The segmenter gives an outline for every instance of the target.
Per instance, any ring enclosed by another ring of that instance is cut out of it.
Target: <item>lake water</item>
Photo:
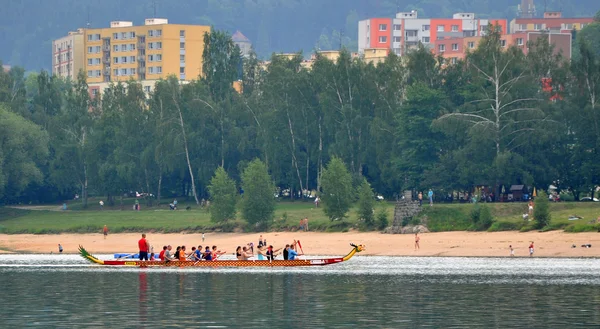
[[[239,268],[224,269],[182,268],[112,268],[89,264],[76,255],[0,255],[0,276],[2,280],[0,299],[0,328],[38,327],[43,328],[80,328],[101,327],[124,328],[340,328],[411,328],[420,327],[443,328],[571,328],[600,326],[600,259],[456,258],[356,257],[345,263],[322,267],[298,268]],[[99,255],[108,260],[110,255]]]

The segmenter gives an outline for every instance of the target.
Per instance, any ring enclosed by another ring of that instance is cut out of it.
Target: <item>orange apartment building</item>
[[[431,48],[436,41],[449,38],[459,38],[485,35],[489,24],[498,25],[503,35],[507,33],[507,21],[503,19],[477,19],[474,13],[455,13],[452,18],[418,18],[417,11],[397,13],[395,18],[372,18],[360,21],[358,25],[358,50],[360,54],[364,54],[366,49],[387,49],[399,55],[405,54],[408,50],[416,47],[420,43]]]

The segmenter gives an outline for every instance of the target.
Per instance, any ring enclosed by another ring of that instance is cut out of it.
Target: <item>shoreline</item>
[[[206,240],[202,242],[201,234],[148,234],[148,238],[156,253],[160,252],[163,245],[186,245],[190,250],[192,246],[217,245],[220,250],[232,254],[237,246],[252,242],[256,245],[260,235],[276,248],[282,247],[296,239],[301,241],[304,252],[308,255],[337,256],[344,255],[350,251],[349,243],[362,244],[366,245],[366,250],[357,255],[364,256],[472,257],[510,257],[509,245],[513,246],[516,257],[529,257],[528,248],[530,241],[535,241],[535,258],[600,258],[600,234],[594,232],[578,233],[565,233],[561,231],[541,232],[459,232],[420,233],[420,250],[414,250],[414,235],[410,234],[393,235],[376,232],[358,232],[336,233],[308,232],[231,233],[206,233]],[[12,235],[0,234],[0,254],[58,254],[58,243],[64,247],[64,254],[76,254],[78,246],[82,244],[91,254],[108,254],[122,252],[131,253],[136,251],[140,233],[128,233],[110,234],[106,239],[100,234],[67,234],[45,235],[21,234]],[[581,248],[582,244],[591,244],[592,248]],[[572,248],[573,243],[577,248]]]

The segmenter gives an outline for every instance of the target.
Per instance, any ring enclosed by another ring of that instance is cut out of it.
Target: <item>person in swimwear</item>
[[[243,260],[242,255],[242,247],[240,246],[239,245],[236,249],[236,258],[239,260]]]
[[[181,246],[177,246],[176,250],[174,254],[174,258],[177,259],[181,258],[180,257]]]
[[[215,245],[213,245],[212,250],[212,256],[211,254],[212,260],[216,260],[219,256],[225,253],[217,250],[217,246]]]

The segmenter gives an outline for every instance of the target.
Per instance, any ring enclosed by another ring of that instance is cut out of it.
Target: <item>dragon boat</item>
[[[95,264],[110,266],[157,267],[285,267],[308,266],[321,266],[335,264],[347,261],[356,254],[366,249],[365,245],[360,245],[350,244],[353,248],[346,256],[342,257],[314,259],[280,260],[227,260],[201,261],[172,261],[166,262],[158,260],[154,261],[124,260],[101,260],[86,251],[83,246],[79,245],[79,253],[85,259]]]

